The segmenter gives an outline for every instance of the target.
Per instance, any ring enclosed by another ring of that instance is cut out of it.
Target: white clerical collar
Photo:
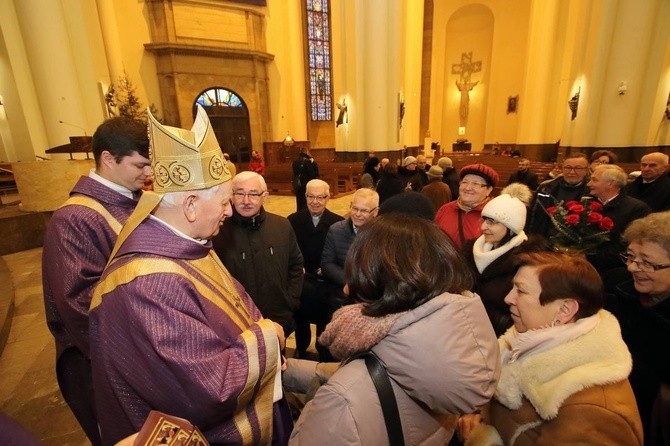
[[[95,172],[95,169],[91,169],[89,173],[89,177],[94,180],[115,191],[131,199],[134,199],[132,191],[109,180],[101,176]]]
[[[315,215],[311,215],[312,222],[315,228],[318,225],[323,214],[320,215],[316,216]]]
[[[201,240],[195,239],[187,235],[181,231],[164,221],[154,215],[150,215],[149,218],[161,224],[170,230],[175,234],[185,239],[204,245],[206,244],[208,240]]]

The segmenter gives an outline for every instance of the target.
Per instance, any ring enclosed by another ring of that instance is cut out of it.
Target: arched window
[[[199,94],[193,104],[193,114],[195,118],[196,104],[202,105],[207,113],[222,151],[228,154],[234,163],[249,161],[252,147],[249,117],[248,109],[243,99],[235,92],[223,87],[210,87]]]
[[[306,0],[308,55],[310,91],[311,118],[315,121],[328,121],[332,119],[332,97],[331,74],[330,33],[329,0]]]
[[[234,93],[228,90],[221,88],[212,88],[202,93],[196,100],[196,102],[204,107],[210,107],[214,106],[223,107],[242,107],[244,106],[240,98]]]

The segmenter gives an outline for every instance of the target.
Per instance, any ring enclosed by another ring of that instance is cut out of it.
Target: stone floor
[[[63,399],[56,383],[54,367],[55,355],[54,340],[46,327],[41,282],[41,247],[2,256],[10,270],[15,291],[15,310],[7,344],[0,357],[0,410],[16,420],[47,446],[83,446],[89,443]],[[266,205],[267,211],[286,216],[295,210],[295,197],[270,196]],[[351,196],[345,195],[329,201],[328,207],[331,211],[344,215],[348,212]],[[289,338],[286,350],[291,351],[295,344]]]

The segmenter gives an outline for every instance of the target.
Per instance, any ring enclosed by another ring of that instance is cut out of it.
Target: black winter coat
[[[528,240],[499,257],[486,267],[482,273],[478,271],[474,261],[473,248],[476,239],[466,241],[463,247],[463,252],[470,266],[475,278],[475,285],[473,289],[481,298],[494,329],[496,336],[500,336],[511,326],[513,322],[509,312],[509,306],[503,301],[512,288],[512,280],[516,272],[514,265],[514,259],[517,254],[529,252],[551,251],[551,245],[543,236],[531,235]]]

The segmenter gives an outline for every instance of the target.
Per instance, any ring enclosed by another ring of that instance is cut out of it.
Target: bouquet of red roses
[[[585,252],[591,251],[604,242],[610,239],[610,232],[614,226],[612,219],[601,214],[603,207],[601,203],[588,198],[582,198],[580,202],[574,201],[565,202],[560,201],[554,206],[545,209],[548,214],[556,231],[550,238],[556,249],[569,251],[574,250]]]

